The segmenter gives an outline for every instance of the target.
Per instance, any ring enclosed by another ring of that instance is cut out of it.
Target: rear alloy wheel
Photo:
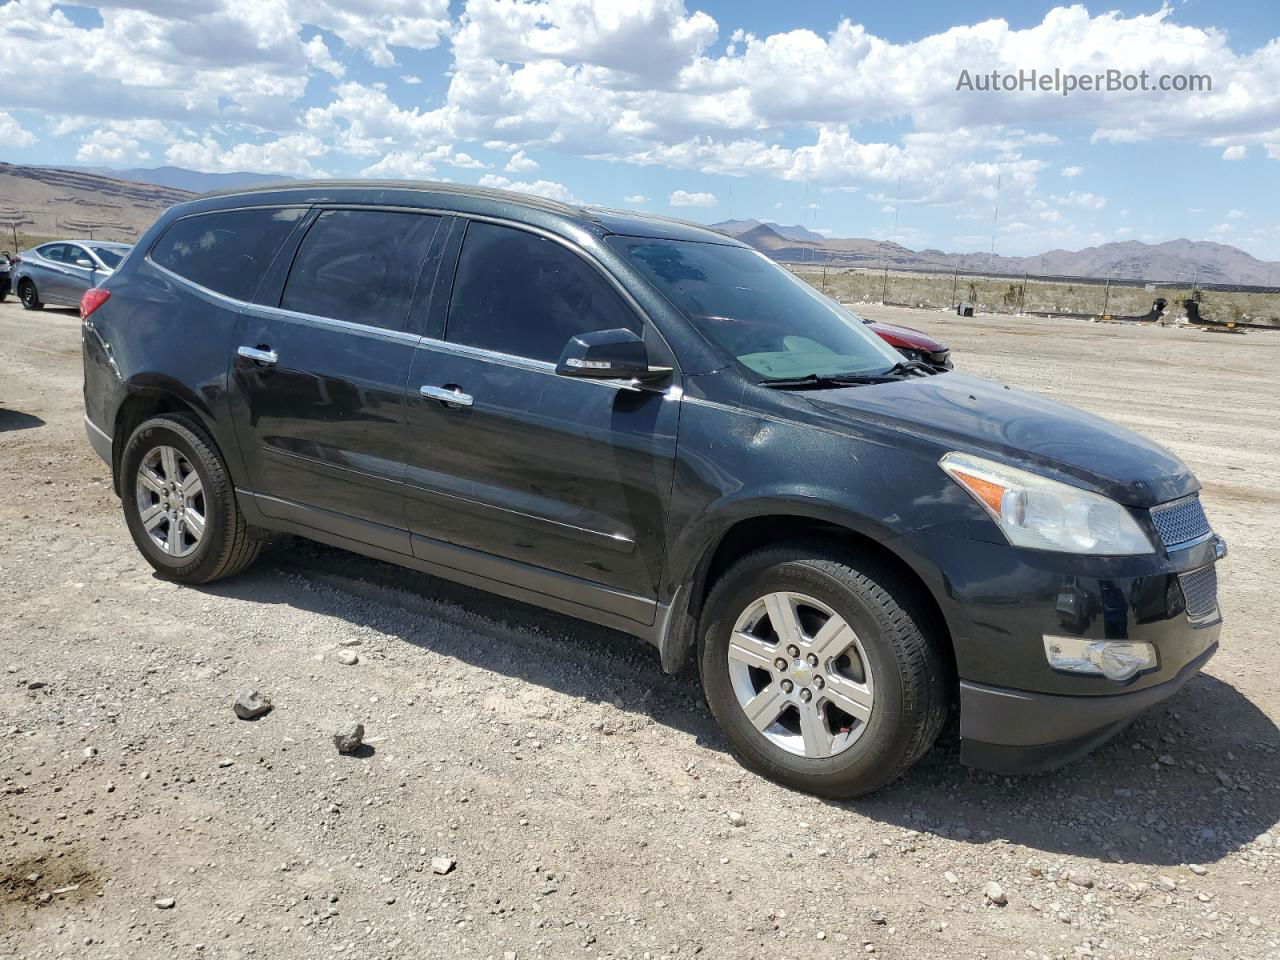
[[[213,440],[197,421],[182,415],[168,414],[143,422],[131,435],[120,459],[120,491],[127,524],[137,547],[152,566],[165,578],[192,584],[206,583],[240,572],[256,559],[263,542],[261,532],[249,527],[241,514],[229,474]]]
[[[43,309],[44,305],[39,299],[38,292],[35,285],[31,280],[27,279],[22,281],[19,288],[19,297],[24,309],[31,310],[39,310]]]
[[[153,544],[168,556],[178,559],[188,557],[197,549],[204,534],[206,508],[203,485],[196,469],[182,452],[172,446],[156,446],[147,453],[138,468],[135,486],[139,519]]]
[[[850,797],[872,792],[897,778],[931,748],[945,720],[950,687],[948,667],[917,585],[880,557],[860,554],[826,541],[808,541],[761,549],[741,558],[717,580],[705,604],[699,660],[704,692],[715,716],[747,767],[788,786],[827,797]]]

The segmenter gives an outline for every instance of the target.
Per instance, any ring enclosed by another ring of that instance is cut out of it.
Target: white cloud
[[[508,172],[519,173],[524,173],[531,172],[539,168],[539,163],[527,155],[524,150],[519,150],[510,157],[504,169]]]
[[[239,172],[246,171],[317,177],[325,174],[311,162],[326,154],[330,148],[315,137],[307,134],[295,134],[260,143],[247,142],[225,145],[209,135],[197,141],[179,141],[168,148],[165,153],[166,160],[172,164],[206,172]]]
[[[138,140],[118,131],[107,129],[97,129],[83,139],[76,155],[76,161],[81,164],[96,166],[123,166],[142,163],[150,158],[150,153],[142,147]]]
[[[1243,219],[1247,216],[1244,211],[1237,209],[1231,209],[1226,214],[1226,218],[1229,220],[1238,220]]]
[[[624,203],[632,205],[640,205],[648,203],[648,198],[641,194],[634,194],[624,197]]]
[[[681,189],[671,192],[668,198],[669,205],[675,207],[710,207],[718,204],[718,200],[714,193],[706,192],[691,192]]]
[[[1061,168],[1060,175],[1067,178],[1073,178],[1078,176],[1084,172],[1084,167],[1076,165]]]
[[[1245,158],[1247,154],[1247,148],[1245,145],[1237,144],[1227,147],[1222,154],[1222,159],[1227,160],[1239,160]]]
[[[1106,199],[1090,192],[1073,192],[1063,196],[1053,196],[1052,199],[1059,204],[1075,206],[1091,209],[1101,209],[1106,206]]]
[[[1207,233],[1212,236],[1221,237],[1235,232],[1234,225],[1225,222],[1216,224],[1208,228]]]
[[[37,137],[29,131],[23,128],[14,117],[5,112],[0,112],[0,142],[15,148],[29,147],[37,142]]]
[[[441,144],[431,149],[421,151],[405,150],[388,152],[376,162],[361,171],[361,176],[385,179],[441,179],[436,176],[438,165],[469,169],[480,169],[488,166],[464,152],[456,152],[452,144]]]
[[[322,36],[318,34],[304,45],[304,52],[310,64],[336,78],[342,78],[345,74],[345,67],[333,57]]]
[[[478,182],[480,186],[509,190],[514,192],[525,193],[570,204],[578,204],[579,202],[568,188],[561,183],[541,179],[534,181],[513,181],[503,176],[494,174],[484,174]]]

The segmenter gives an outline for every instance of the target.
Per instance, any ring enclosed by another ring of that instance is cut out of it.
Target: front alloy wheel
[[[814,759],[830,758],[850,748],[865,731],[874,709],[874,686],[865,649],[850,625],[826,603],[801,593],[777,592],[756,599],[739,615],[728,646],[727,657],[730,680],[738,703],[751,723],[766,739],[789,753]]]
[[[851,797],[874,791],[899,776],[931,747],[945,719],[951,686],[949,660],[944,654],[945,632],[920,583],[889,557],[830,539],[778,544],[745,554],[716,580],[702,610],[699,661],[702,683],[710,708],[746,766],[787,786],[828,797]]]

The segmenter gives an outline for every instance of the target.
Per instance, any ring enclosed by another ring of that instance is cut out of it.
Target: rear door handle
[[[239,356],[261,363],[269,365],[277,364],[278,356],[274,350],[257,348],[246,346],[240,346],[237,351]]]
[[[440,401],[453,406],[469,407],[474,404],[473,397],[463,392],[458,387],[442,387],[423,385],[420,389],[420,394],[424,397]]]

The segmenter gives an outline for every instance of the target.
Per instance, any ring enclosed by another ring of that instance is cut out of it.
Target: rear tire
[[[23,308],[27,310],[42,310],[45,306],[39,299],[38,291],[33,281],[26,279],[20,283],[18,292]]]
[[[186,584],[203,584],[240,573],[256,559],[265,541],[262,532],[247,525],[237,503],[234,488],[224,462],[213,441],[200,424],[187,416],[169,414],[149,419],[136,428],[121,455],[119,484],[126,523],[139,550],[162,577]]]
[[[946,719],[949,697],[948,669],[917,587],[882,560],[819,540],[768,547],[745,555],[717,581],[706,603],[699,651],[700,673],[708,704],[746,766],[772,780],[822,797],[845,798],[867,794],[895,780],[932,747]],[[785,624],[781,631],[774,627],[774,617]]]

